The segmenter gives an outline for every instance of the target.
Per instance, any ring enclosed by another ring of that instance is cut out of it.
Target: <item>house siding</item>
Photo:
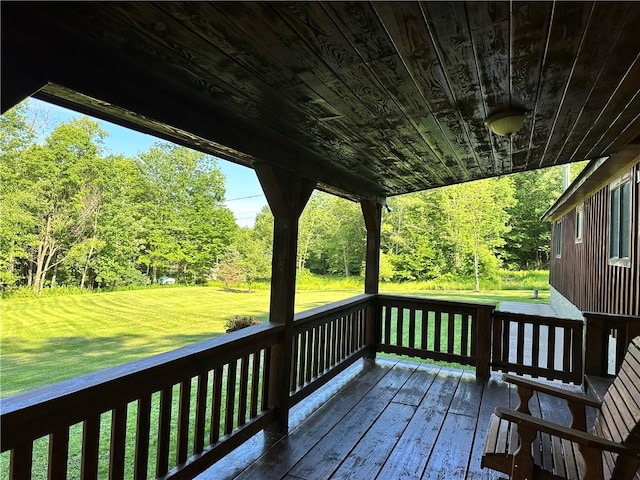
[[[562,223],[561,233],[562,237],[561,253],[559,257],[552,255],[550,263],[550,285],[580,310],[623,315],[640,315],[640,241],[639,237],[640,211],[639,199],[640,195],[640,163],[631,168],[631,227],[630,252],[628,265],[612,265],[609,259],[610,185],[606,186],[586,199],[583,204],[583,226],[582,241],[576,244],[576,211],[575,207],[560,219]],[[553,227],[551,245],[555,245],[557,229]]]

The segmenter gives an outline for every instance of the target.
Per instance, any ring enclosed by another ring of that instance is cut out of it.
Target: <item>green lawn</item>
[[[268,316],[269,290],[261,289],[251,293],[228,291],[215,287],[169,287],[129,291],[45,297],[36,299],[3,299],[1,307],[2,318],[0,336],[0,386],[3,397],[179,347],[224,333],[224,322],[236,315],[251,315],[264,322]],[[393,286],[381,288],[381,293],[422,296],[453,300],[497,303],[502,300],[532,302],[530,290],[487,291],[480,294],[468,291],[453,292],[413,290],[405,285],[394,290]],[[334,285],[323,290],[301,289],[296,296],[296,312],[302,311],[360,294],[363,288],[338,288]],[[78,478],[82,435],[80,424],[72,427],[70,439],[69,478]],[[34,443],[34,478],[45,480],[48,438],[44,437]],[[110,417],[106,413],[102,419],[100,450],[100,476],[107,475],[108,464]],[[136,418],[133,405],[128,415],[127,430],[128,439],[134,437]],[[0,456],[0,478],[8,471],[8,457],[6,453]],[[131,475],[133,443],[127,446],[127,476]],[[157,425],[157,393],[153,399],[152,425]],[[539,302],[548,302],[548,292],[544,292]],[[150,456],[152,469],[155,452],[152,444]],[[178,422],[174,411],[171,424]],[[174,405],[179,396],[174,395]]]
[[[257,290],[251,293],[227,291],[213,287],[169,287],[142,290],[60,296],[32,299],[17,299],[3,300],[0,345],[1,396],[6,396],[173,349],[224,333],[224,322],[235,315],[252,315],[262,322],[268,319],[269,290]],[[479,293],[460,291],[456,292],[396,290],[385,288],[381,293],[424,296],[465,301],[497,302],[501,300],[520,301],[531,301],[531,291],[520,290],[490,291]],[[362,289],[299,290],[296,297],[296,311],[301,311],[360,294]],[[548,302],[548,292],[543,292],[542,302]]]

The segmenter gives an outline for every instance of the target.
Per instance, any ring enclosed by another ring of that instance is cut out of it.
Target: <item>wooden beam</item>
[[[382,204],[368,200],[361,200],[361,206],[367,231],[366,261],[365,272],[365,294],[378,294],[379,288],[380,255],[381,233],[381,220]],[[376,306],[368,308],[366,316],[366,342],[374,347],[370,351],[369,358],[375,358],[376,352],[376,342],[379,337],[378,333],[380,330],[380,311],[376,301]]]
[[[274,217],[274,224],[270,310],[269,318],[271,322],[285,325],[284,341],[272,348],[271,370],[269,375],[268,398],[269,407],[276,409],[276,419],[271,429],[279,433],[286,432],[288,428],[288,419],[293,328],[295,293],[297,243],[299,217],[316,185],[315,181],[301,177],[297,174],[268,164],[255,164],[255,170]]]
[[[365,294],[377,294],[379,289],[378,285],[379,281],[381,228],[381,218],[382,204],[366,200],[362,200],[361,205],[367,231],[366,269],[365,272]]]

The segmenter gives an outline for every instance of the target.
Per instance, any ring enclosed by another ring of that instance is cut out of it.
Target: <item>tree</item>
[[[241,263],[241,257],[239,251],[235,246],[228,247],[228,249],[222,260],[219,264],[217,270],[217,279],[223,282],[226,288],[229,289],[233,286],[246,280]]]
[[[383,252],[387,254],[394,271],[394,277],[398,280],[408,280],[429,279],[437,277],[444,270],[444,261],[441,245],[441,232],[442,214],[439,204],[440,192],[435,190],[415,193],[391,198],[387,201],[391,211],[384,214],[383,218],[381,243]]]
[[[54,284],[57,269],[66,259],[70,249],[83,240],[85,219],[92,192],[90,186],[95,173],[103,133],[96,123],[84,117],[57,126],[46,139],[43,145],[31,144],[15,155],[3,155],[1,174],[3,205],[11,208],[13,212],[11,222],[14,226],[24,253],[23,258],[28,283],[38,295],[44,287],[47,276]]]
[[[144,187],[138,201],[142,205],[145,243],[144,252],[138,260],[146,267],[149,278],[154,282],[160,273],[174,273],[184,280],[201,279],[235,239],[238,229],[232,214],[222,203],[224,196],[224,178],[213,157],[175,145],[159,142],[138,157],[138,163]]]
[[[446,218],[445,234],[452,248],[453,270],[464,274],[471,265],[475,280],[475,290],[480,291],[479,277],[482,269],[486,273],[490,273],[497,268],[498,260],[497,256],[498,248],[505,244],[504,235],[509,231],[507,210],[514,202],[514,196],[512,180],[507,177],[483,180],[450,186],[443,190],[443,199],[442,208]]]

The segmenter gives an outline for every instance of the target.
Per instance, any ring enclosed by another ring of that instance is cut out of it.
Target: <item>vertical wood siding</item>
[[[576,212],[575,208],[562,217],[562,240],[561,255],[558,259],[552,250],[550,265],[550,284],[580,310],[625,315],[640,315],[640,241],[639,237],[640,215],[640,185],[638,181],[640,163],[632,167],[631,184],[631,221],[630,266],[609,265],[609,254],[610,189],[609,184],[585,200],[583,207],[583,231],[581,244],[575,241]],[[555,245],[556,228],[553,228],[551,246]]]

